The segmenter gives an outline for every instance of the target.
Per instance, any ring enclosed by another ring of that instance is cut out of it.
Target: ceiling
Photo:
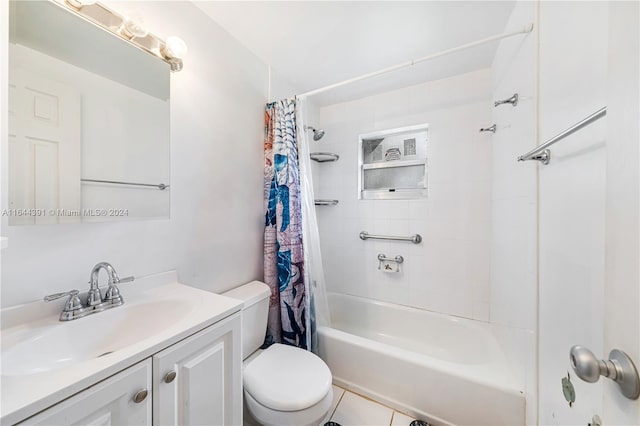
[[[314,89],[497,34],[503,33],[515,1],[356,1],[352,2],[326,1],[200,1],[195,4],[262,60],[271,66],[274,74],[284,78],[295,92],[285,94],[290,95]],[[416,65],[412,67],[350,85],[314,96],[313,100],[320,106],[359,98],[383,91],[395,89],[489,67],[495,54],[497,43],[491,43]]]

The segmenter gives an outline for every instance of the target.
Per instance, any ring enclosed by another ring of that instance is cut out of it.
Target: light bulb
[[[166,39],[164,47],[162,48],[162,52],[165,57],[169,59],[183,59],[187,55],[188,49],[186,43],[180,38],[175,36],[171,36]]]
[[[130,38],[142,38],[147,36],[149,32],[145,26],[144,28],[144,23],[141,17],[133,15],[134,16],[125,16],[123,22],[121,29],[123,34]]]

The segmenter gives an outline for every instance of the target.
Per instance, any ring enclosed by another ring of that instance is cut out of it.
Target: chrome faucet
[[[69,296],[67,301],[60,316],[60,321],[67,321],[76,319],[114,307],[124,304],[124,300],[121,295],[117,285],[121,283],[133,281],[134,277],[132,276],[120,279],[112,265],[106,262],[100,262],[92,268],[90,279],[90,287],[87,295],[86,304],[83,306],[78,290],[73,290],[68,292],[52,294],[45,297],[43,301],[47,302],[58,299],[62,297]],[[103,297],[98,284],[99,271],[102,269],[106,270],[108,277],[108,287]]]
[[[93,267],[90,277],[90,288],[87,297],[87,306],[96,306],[104,303],[108,303],[116,306],[124,303],[124,301],[117,286],[120,283],[132,281],[135,280],[133,276],[122,279],[121,280],[112,265],[106,262],[101,262]],[[104,297],[102,297],[98,284],[99,273],[102,268],[107,272],[108,278],[108,287]]]

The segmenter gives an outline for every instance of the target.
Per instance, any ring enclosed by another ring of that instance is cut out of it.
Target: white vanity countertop
[[[38,302],[2,309],[2,358],[0,424],[14,424],[132,365],[228,316],[240,311],[243,302],[178,283],[175,271],[139,278],[132,283],[123,283],[119,287],[125,301],[124,305],[72,321],[60,322],[59,315],[65,302],[49,304]]]

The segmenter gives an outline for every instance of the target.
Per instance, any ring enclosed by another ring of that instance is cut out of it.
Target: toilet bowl
[[[322,359],[310,352],[296,347],[280,344],[274,344],[264,350],[259,349],[263,342],[266,328],[270,290],[266,284],[255,281],[224,293],[224,295],[243,301],[242,320],[243,385],[245,408],[245,417],[249,414],[253,419],[245,419],[245,423],[249,423],[253,420],[264,426],[316,426],[323,420],[330,409],[333,397],[331,372]]]

